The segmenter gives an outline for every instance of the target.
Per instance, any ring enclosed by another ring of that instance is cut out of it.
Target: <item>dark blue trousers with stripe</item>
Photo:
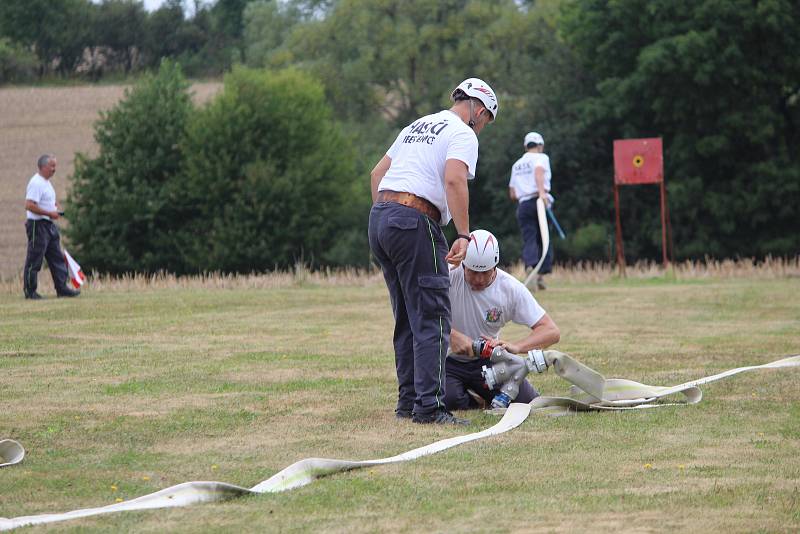
[[[27,219],[26,224],[26,230],[28,241],[26,258],[23,275],[24,292],[26,296],[37,291],[38,281],[38,274],[42,266],[43,260],[46,259],[57,293],[61,294],[67,283],[68,275],[66,264],[60,245],[60,234],[56,224],[48,220],[37,220]]]
[[[407,410],[417,414],[425,415],[444,408],[445,382],[445,359],[448,351],[451,325],[448,267],[444,259],[448,251],[447,242],[439,225],[415,209],[391,202],[379,202],[372,207],[369,220],[369,240],[372,253],[381,267],[390,296],[395,321],[394,344],[396,369],[399,386],[398,410]]]

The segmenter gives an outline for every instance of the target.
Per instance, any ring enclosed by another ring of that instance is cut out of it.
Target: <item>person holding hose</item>
[[[544,275],[552,271],[553,252],[551,245],[545,253],[539,227],[536,198],[542,198],[546,209],[553,203],[553,197],[549,194],[551,187],[551,171],[549,158],[544,152],[544,139],[538,132],[529,132],[524,139],[525,153],[513,164],[509,186],[509,195],[512,201],[518,201],[517,217],[523,239],[522,257],[527,272],[531,270],[540,262],[542,254],[546,254],[537,277],[537,289],[545,290]]]

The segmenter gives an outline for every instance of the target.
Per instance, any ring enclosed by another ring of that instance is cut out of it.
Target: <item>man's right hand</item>
[[[550,207],[550,202],[548,197],[547,194],[543,194],[545,195],[539,195],[538,198],[541,198],[543,201],[545,209]]]
[[[56,220],[60,218],[60,215],[58,211],[52,211],[47,213],[48,217],[52,220]]]

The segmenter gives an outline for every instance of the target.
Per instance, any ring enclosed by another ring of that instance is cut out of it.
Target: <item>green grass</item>
[[[419,426],[393,419],[396,385],[391,345],[392,321],[385,288],[373,279],[369,283],[346,285],[305,283],[268,289],[175,287],[86,290],[80,298],[25,302],[15,293],[0,293],[0,438],[18,439],[28,451],[23,464],[0,471],[0,517],[11,517],[112,504],[189,480],[217,480],[251,487],[302,457],[369,459],[390,456],[465,431],[458,428]],[[182,509],[114,514],[29,529],[156,532],[307,531],[360,532],[391,531],[479,532],[576,531],[666,531],[787,532],[800,530],[800,369],[744,373],[703,387],[704,400],[698,405],[619,413],[594,413],[562,418],[532,417],[516,430],[411,462],[338,474],[292,491]],[[559,347],[609,377],[622,377],[653,384],[671,385],[743,365],[766,362],[800,352],[800,278],[661,280],[561,281],[537,296],[563,330]],[[565,393],[568,385],[551,373],[534,381],[544,395]],[[497,422],[492,416],[472,412],[472,432]],[[509,326],[506,337],[520,336],[524,329]]]

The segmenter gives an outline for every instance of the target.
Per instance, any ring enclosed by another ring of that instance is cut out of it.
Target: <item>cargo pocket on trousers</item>
[[[450,284],[449,275],[446,274],[442,275],[419,275],[418,279],[419,291],[419,308],[424,318],[430,318],[444,316],[449,316],[450,312],[449,288]]]

